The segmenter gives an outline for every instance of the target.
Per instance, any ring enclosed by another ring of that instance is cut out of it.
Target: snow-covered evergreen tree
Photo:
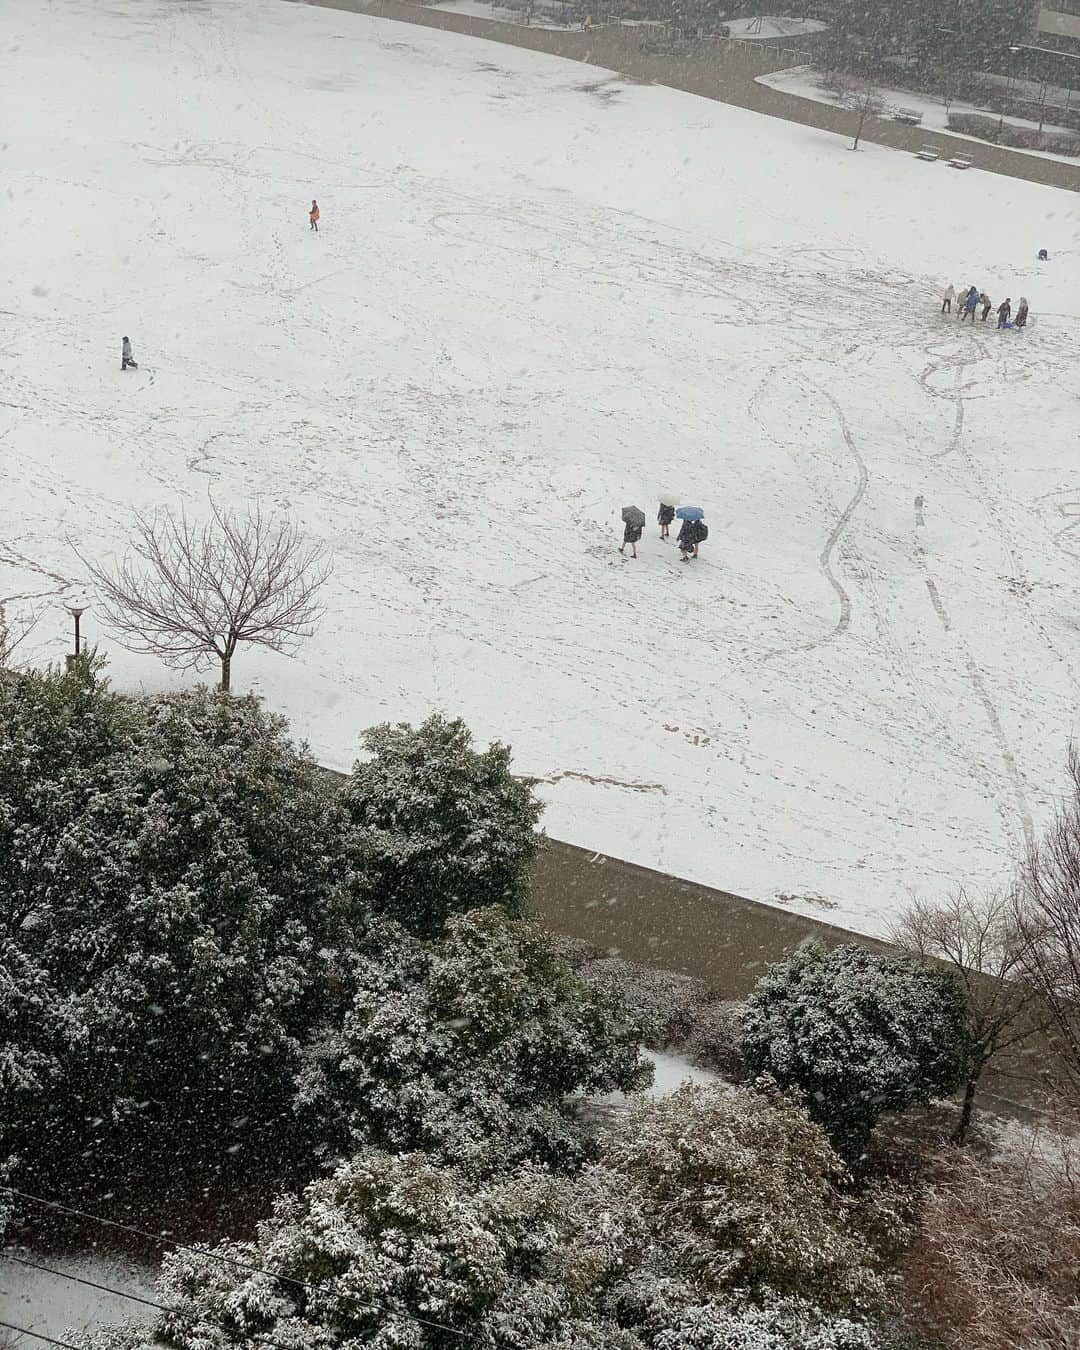
[[[310,1028],[323,1016],[355,923],[343,862],[343,821],[334,791],[308,756],[289,744],[282,720],[267,715],[253,699],[233,699],[201,690],[140,703],[117,698],[93,673],[82,676],[6,676],[0,683],[0,892],[7,943],[0,950],[0,1018],[13,1034],[4,1063],[4,1144],[45,1169],[99,1166],[111,1155],[133,1159],[196,1142],[213,1150],[226,1141],[230,1121],[268,1118],[285,1108]],[[49,1066],[51,1054],[63,1059],[62,1084]]]
[[[800,948],[790,959],[772,966],[747,1002],[742,1017],[742,1051],[750,1072],[770,1075],[779,1085],[801,1089],[811,1116],[822,1124],[836,1147],[848,1157],[860,1154],[879,1115],[952,1094],[960,1084],[965,1058],[965,1014],[962,990],[951,972],[907,957],[882,954],[852,943],[829,951],[813,942]]]
[[[158,1288],[159,1301],[173,1310],[141,1337],[145,1346],[155,1337],[183,1350],[199,1350],[207,1345],[256,1347],[264,1338],[300,1350],[346,1345],[370,1346],[383,1350],[439,1350],[466,1345],[475,1350],[520,1350],[532,1346],[635,1348],[639,1343],[594,1312],[592,1294],[605,1269],[588,1265],[585,1252],[563,1249],[561,1217],[567,1206],[567,1184],[531,1168],[481,1187],[456,1169],[435,1167],[426,1155],[391,1155],[367,1150],[297,1197],[279,1200],[272,1218],[260,1225],[254,1243],[224,1243],[207,1256],[189,1250],[167,1257]],[[111,1340],[104,1336],[93,1343],[103,1348]]]
[[[180,1350],[267,1345],[304,1350],[351,1346],[390,1350],[543,1350],[884,1350],[889,1343],[869,1322],[823,1310],[807,1297],[780,1298],[768,1292],[759,1304],[736,1288],[711,1298],[693,1269],[676,1273],[688,1247],[669,1223],[659,1223],[646,1186],[615,1164],[619,1143],[613,1155],[569,1178],[529,1164],[481,1181],[459,1168],[436,1165],[427,1154],[389,1154],[368,1148],[296,1197],[281,1198],[252,1241],[224,1243],[207,1252],[184,1250],[166,1258],[156,1297],[168,1309],[151,1328],[101,1332],[89,1339],[86,1350],[145,1350],[163,1342]],[[684,1189],[717,1213],[724,1187],[713,1167],[694,1180],[692,1158],[684,1171]],[[747,1132],[732,1167],[749,1177],[753,1159],[765,1160],[774,1135],[755,1142]],[[698,1222],[696,1232],[703,1246],[738,1242],[736,1227]],[[718,1113],[716,1096],[691,1133]],[[786,1266],[792,1271],[807,1248],[801,1242]],[[751,1270],[754,1258],[735,1252],[734,1263]],[[762,1118],[744,1092],[746,1119]],[[749,1206],[745,1188],[733,1208]],[[771,1199],[761,1212],[779,1212]],[[808,1193],[801,1187],[791,1208]]]
[[[370,903],[422,937],[438,935],[451,914],[496,904],[515,917],[525,912],[530,866],[540,842],[535,830],[542,809],[529,783],[510,774],[510,748],[496,742],[483,752],[473,749],[471,734],[463,722],[434,715],[415,729],[407,724],[377,726],[366,733],[365,744],[372,757],[356,764],[345,792],[358,860],[370,877]]]
[[[442,937],[428,944],[412,937],[390,920],[373,924],[365,952],[353,965],[350,1007],[312,1050],[302,1081],[301,1104],[319,1124],[312,1127],[339,1153],[370,1143],[396,1151],[424,1149],[434,1157],[481,1171],[533,1157],[562,1168],[577,1164],[589,1151],[591,1137],[565,1099],[570,1093],[640,1088],[652,1073],[639,1054],[640,1028],[614,996],[588,987],[555,954],[544,930],[492,908],[451,917]]]

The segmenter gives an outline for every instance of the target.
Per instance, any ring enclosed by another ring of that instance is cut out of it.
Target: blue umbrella
[[[682,506],[677,509],[675,513],[678,518],[687,521],[695,521],[702,520],[705,514],[703,509],[697,506]]]

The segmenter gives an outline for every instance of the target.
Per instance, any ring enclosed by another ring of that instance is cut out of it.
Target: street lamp
[[[74,622],[74,658],[78,657],[80,653],[80,622],[81,616],[87,611],[88,605],[65,604],[65,608],[72,615]]]
[[[1040,59],[1036,66],[1040,83],[1039,120],[1039,132],[1041,136],[1045,119],[1045,111],[1047,84],[1046,66],[1043,57],[1050,56],[1060,59],[1080,61],[1080,56],[1054,48],[1047,48],[1030,44],[1011,45],[1008,50],[1014,55],[1022,51],[1036,53]]]
[[[948,116],[951,102],[950,93],[950,80],[959,49],[959,41],[949,44],[944,60],[943,96],[946,115]],[[962,33],[956,29],[938,25],[937,31],[958,40],[962,37]]]

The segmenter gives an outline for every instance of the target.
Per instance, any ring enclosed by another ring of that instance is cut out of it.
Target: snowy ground
[[[893,88],[877,87],[888,117],[900,109],[921,113],[923,127],[964,140],[984,140],[948,128],[949,115],[943,101],[934,99],[928,95]],[[758,76],[756,82],[779,91],[821,103],[837,105],[837,95],[823,86],[824,73],[805,65]],[[951,114],[973,114],[990,118],[996,123],[999,117],[982,106],[954,100],[950,105]],[[1019,153],[1031,154],[1080,167],[1080,158],[1048,151],[1021,150],[1017,147],[1007,147]],[[1004,119],[1006,124],[1036,131],[1040,128],[1037,121],[1007,115]],[[1043,128],[1047,134],[1074,137],[1076,133],[1066,127],[1054,125],[1047,121]]]
[[[454,12],[464,15],[494,20],[524,26],[561,31],[581,28],[581,17],[569,24],[557,21],[561,18],[561,11],[555,6],[545,7],[544,11],[538,7],[526,26],[524,8],[511,8],[489,3],[485,0],[434,0],[423,7]],[[570,11],[574,6],[569,2],[565,8]]]
[[[731,37],[746,40],[776,41],[824,31],[827,25],[817,20],[785,17],[759,16],[727,20],[725,24]]]
[[[133,1299],[154,1299],[155,1269],[101,1253],[78,1256],[41,1255],[21,1248],[9,1248],[6,1252],[62,1274],[53,1274],[19,1265],[0,1253],[0,1320],[44,1336],[70,1341],[69,1331],[78,1338],[102,1325],[129,1320],[149,1322],[155,1312]],[[43,1343],[32,1338],[5,1332],[10,1344],[28,1350]],[[78,1280],[86,1281],[116,1292],[110,1293]]]
[[[296,659],[241,652],[233,676],[284,709],[324,762],[347,768],[364,725],[446,709],[514,745],[518,769],[541,777],[552,835],[688,877],[876,931],[912,885],[928,893],[999,878],[1049,810],[1077,718],[1080,465],[1076,451],[1080,295],[1075,196],[998,176],[946,174],[878,146],[856,155],[828,134],[513,48],[278,0],[55,0],[50,5],[0,4],[4,184],[15,226],[4,239],[0,325],[0,596],[34,596],[43,613],[32,654],[59,656],[69,628],[59,601],[83,585],[76,549],[103,558],[122,545],[135,508],[252,500],[294,514],[337,558],[325,622]],[[618,556],[619,508],[632,500],[652,515],[664,489],[706,506],[712,537],[688,565],[650,529],[636,562]],[[1035,320],[1025,335],[959,327],[937,315],[939,287],[972,280],[994,296],[1027,294]],[[117,681],[155,689],[177,678],[108,644]],[[141,370],[120,374],[121,334],[131,334]],[[311,196],[323,205],[322,234],[307,230]],[[83,631],[102,638],[92,607]]]

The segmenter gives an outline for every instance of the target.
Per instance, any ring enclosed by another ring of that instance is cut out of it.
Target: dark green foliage
[[[370,879],[372,907],[389,915],[420,937],[436,936],[452,914],[495,904],[516,918],[525,912],[530,865],[540,843],[535,830],[542,809],[529,782],[511,776],[509,747],[496,743],[483,752],[472,749],[471,734],[463,722],[434,715],[416,729],[406,724],[377,726],[364,737],[372,758],[356,764],[343,796],[354,828],[353,839],[357,859]]]
[[[839,1151],[851,1158],[860,1154],[880,1114],[952,1094],[961,1082],[965,1054],[965,1015],[963,993],[953,974],[906,957],[879,954],[854,944],[827,951],[819,944],[808,944],[787,961],[773,965],[744,1006],[742,1049],[749,1073],[768,1075],[781,1085],[797,1087],[803,1093],[811,1117],[820,1122]]]
[[[198,691],[144,702],[120,699],[93,673],[6,676],[0,684],[0,914],[6,943],[0,950],[0,1022],[10,1034],[3,1078],[4,1145],[47,1168],[82,1156],[93,1169],[120,1153],[141,1157],[196,1141],[213,1150],[230,1119],[279,1111],[290,1100],[291,1082],[308,1029],[322,1015],[351,921],[342,875],[343,824],[334,795],[309,757],[287,742],[283,720],[265,714],[255,701]]]
[[[430,944],[412,938],[391,922],[373,925],[365,952],[356,959],[351,979],[352,997],[342,1023],[316,1045],[303,1081],[302,1102],[316,1122],[311,1131],[341,1153],[369,1143],[396,1151],[423,1149],[434,1157],[482,1172],[523,1159],[536,1159],[558,1168],[577,1166],[591,1149],[591,1136],[565,1102],[567,1093],[638,1089],[651,1079],[651,1069],[639,1058],[640,1027],[615,996],[587,987],[554,953],[547,935],[536,925],[511,920],[497,908],[452,917],[441,937]]]
[[[832,0],[821,13],[830,26],[823,45],[827,65],[879,78],[886,72],[882,63],[897,58],[921,72],[993,71],[1007,73],[1014,69],[1010,45],[1035,42],[1035,0]],[[893,65],[894,78],[900,83],[904,66]]]

